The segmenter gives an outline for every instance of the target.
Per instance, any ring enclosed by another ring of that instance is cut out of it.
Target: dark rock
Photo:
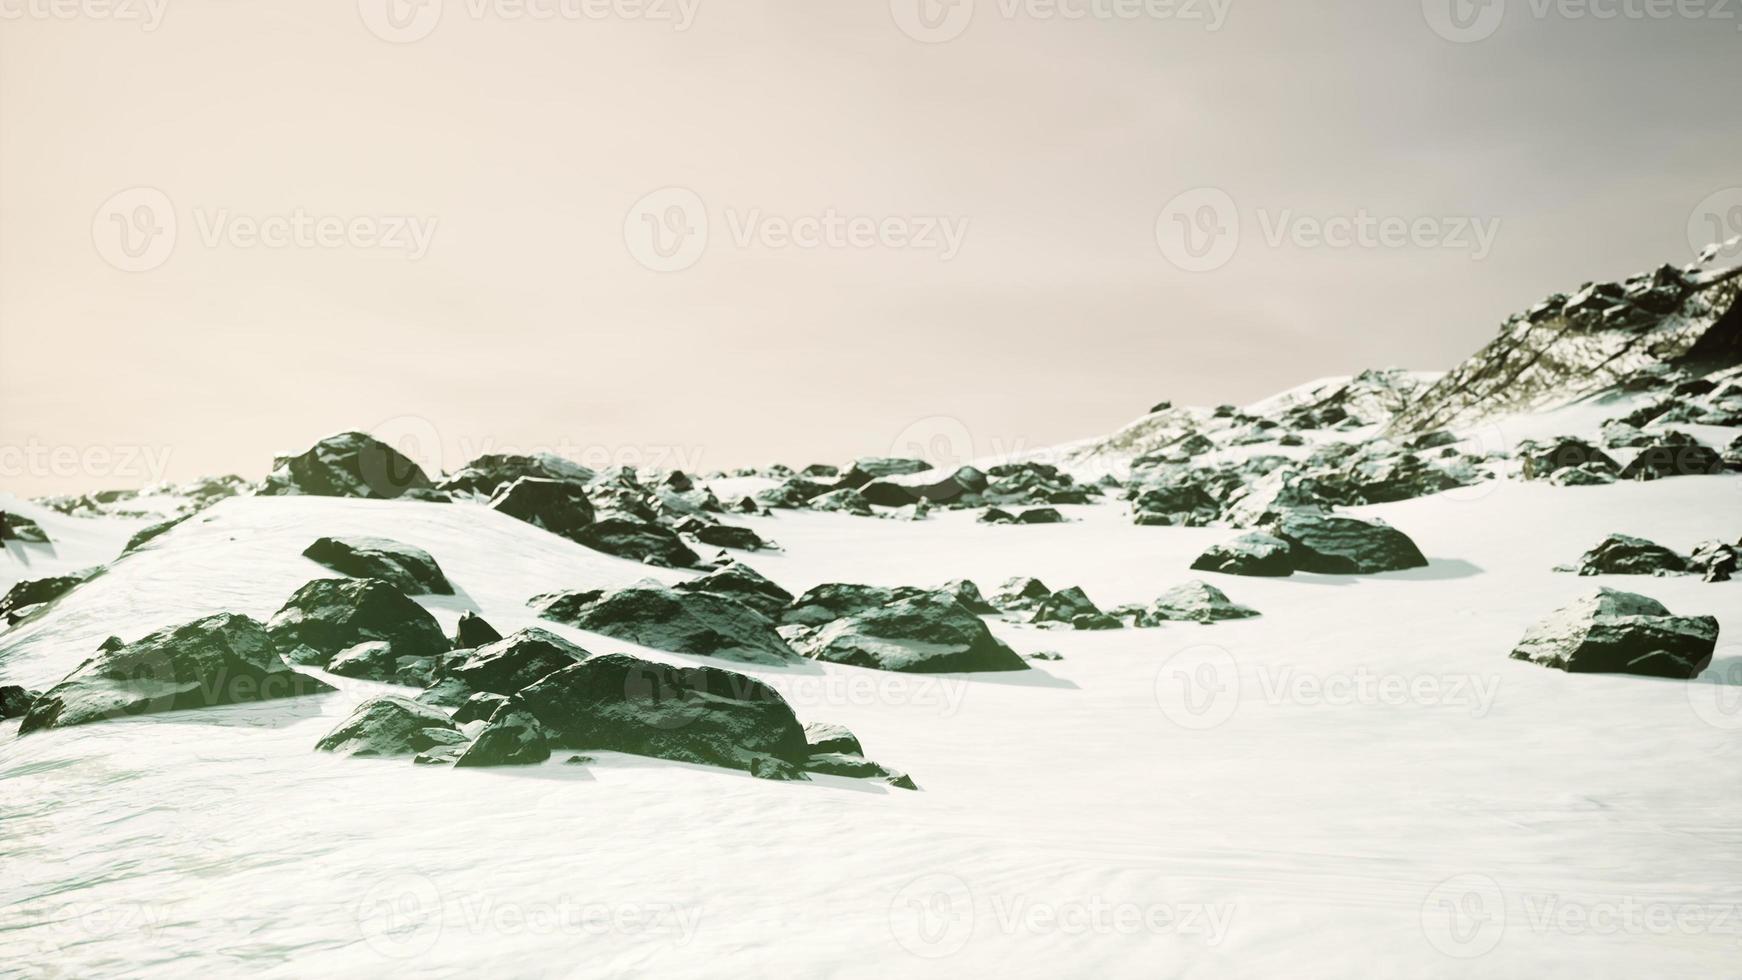
[[[1081,588],[1073,586],[1053,593],[1040,600],[1029,622],[1036,623],[1069,623],[1079,616],[1100,614],[1101,610],[1090,600]]]
[[[1387,525],[1348,517],[1295,512],[1286,515],[1266,528],[1270,533],[1289,543],[1289,563],[1297,571],[1327,574],[1366,574],[1422,567],[1429,564],[1415,544],[1403,533]]]
[[[50,538],[37,522],[32,519],[19,514],[0,511],[0,541],[14,540],[25,543],[50,543]]]
[[[396,672],[398,659],[390,643],[378,640],[361,643],[346,649],[332,657],[326,667],[329,672],[345,677],[386,681],[392,679]]]
[[[800,475],[811,478],[822,479],[837,479],[840,474],[839,467],[829,464],[817,464],[809,464],[800,471]]]
[[[1646,481],[1679,476],[1712,475],[1723,473],[1726,468],[1718,453],[1703,445],[1669,445],[1658,442],[1643,448],[1619,474],[1619,479]]]
[[[489,498],[502,487],[522,478],[573,482],[584,486],[597,476],[593,470],[552,454],[542,453],[530,455],[491,454],[480,456],[446,478],[439,485],[440,489],[455,493],[464,493]]]
[[[390,584],[376,579],[316,579],[297,590],[266,626],[280,652],[297,663],[324,666],[337,654],[360,643],[379,639],[391,643],[395,657],[434,657],[450,649],[438,623],[431,614]]]
[[[1022,609],[1031,608],[1052,594],[1051,590],[1036,578],[1025,576],[1017,576],[1005,581],[990,600],[996,607],[1004,609]]]
[[[1581,439],[1563,436],[1545,445],[1528,442],[1518,446],[1518,454],[1522,461],[1522,474],[1525,479],[1543,479],[1563,468],[1578,467],[1614,473],[1620,470],[1619,465],[1600,449]]]
[[[985,473],[971,466],[963,466],[952,472],[949,476],[927,482],[884,478],[871,481],[858,489],[864,499],[873,505],[895,507],[906,506],[917,502],[948,503],[970,494],[978,494],[988,489],[989,482]]]
[[[1022,511],[1016,518],[1016,523],[1023,524],[1050,524],[1063,523],[1067,520],[1060,512],[1052,508],[1034,508]]]
[[[1548,478],[1548,482],[1557,486],[1584,486],[1612,484],[1617,481],[1614,472],[1592,463],[1579,466],[1562,468],[1556,471]]]
[[[815,659],[877,669],[923,673],[1020,670],[1028,668],[1026,662],[998,639],[972,611],[945,595],[927,592],[835,621],[799,643],[801,652]]]
[[[1742,562],[1742,540],[1736,546],[1715,540],[1700,543],[1695,547],[1688,562],[1689,570],[1702,576],[1703,581],[1710,583],[1729,581]]]
[[[1582,576],[1593,576],[1603,574],[1644,574],[1681,573],[1687,570],[1687,562],[1674,551],[1645,539],[1618,534],[1611,534],[1581,557],[1577,565],[1565,570],[1573,571]]]
[[[308,547],[302,554],[320,564],[346,575],[362,578],[375,578],[385,581],[407,594],[453,594],[453,589],[433,557],[424,550],[385,538],[369,537],[321,537]]]
[[[1530,627],[1510,657],[1572,672],[1627,673],[1676,678],[1695,678],[1710,664],[1719,632],[1718,621],[1712,616],[1675,616],[1653,598],[1601,587]]]
[[[883,778],[892,775],[890,771],[878,764],[870,761],[855,753],[818,753],[810,756],[804,764],[804,769],[813,773],[850,778]]]
[[[590,529],[595,519],[593,507],[584,486],[574,482],[530,477],[522,477],[502,486],[490,499],[489,506],[503,513],[571,540],[580,541],[582,533]]]
[[[377,696],[361,703],[345,721],[317,743],[316,749],[360,757],[382,757],[414,755],[439,747],[461,744],[466,740],[446,714],[439,709],[398,696]]]
[[[414,489],[431,489],[433,485],[419,466],[394,448],[364,433],[348,432],[324,438],[301,455],[279,458],[259,491],[260,495],[307,495],[385,499],[397,498]]]
[[[154,632],[129,644],[112,637],[89,659],[34,701],[22,722],[18,733],[153,713],[275,699],[332,691],[330,685],[291,669],[280,658],[271,637],[259,622],[238,614],[220,613]]]
[[[979,523],[994,524],[1013,524],[1018,520],[1014,515],[1002,509],[995,507],[988,507],[978,518]]]
[[[1197,484],[1186,482],[1167,484],[1142,491],[1133,502],[1133,522],[1143,526],[1205,526],[1216,519],[1220,508],[1216,500]]]
[[[1228,542],[1213,546],[1201,554],[1191,565],[1192,570],[1212,571],[1235,575],[1266,577],[1278,577],[1292,575],[1294,568],[1290,555],[1291,547],[1288,541],[1265,533],[1252,532]]]
[[[968,579],[957,579],[946,583],[934,591],[948,595],[978,615],[990,614],[998,612],[997,607],[987,601],[976,584]]]
[[[811,509],[826,512],[839,512],[859,516],[872,516],[873,512],[870,504],[858,490],[851,488],[844,488],[824,493],[810,499],[807,504]]]
[[[1074,629],[1089,631],[1099,631],[1120,629],[1124,627],[1124,622],[1117,617],[1103,612],[1077,614],[1071,618],[1070,623]]]
[[[506,695],[489,692],[481,692],[470,695],[453,713],[452,718],[456,725],[463,725],[473,721],[488,721],[508,699]]]
[[[921,459],[868,457],[857,460],[841,478],[840,485],[849,488],[857,488],[881,478],[919,473],[933,468],[931,464]]]
[[[58,598],[102,572],[100,566],[63,575],[20,581],[13,585],[0,600],[0,617],[6,617],[26,607],[48,602]]]
[[[747,565],[740,562],[734,562],[698,578],[676,584],[673,588],[682,591],[707,593],[737,600],[774,621],[780,620],[783,610],[795,600],[792,594],[766,578]]]
[[[574,539],[593,549],[616,556],[658,566],[682,568],[692,567],[700,561],[699,556],[684,543],[675,532],[660,525],[614,515],[602,517],[576,535]]]
[[[0,720],[5,720],[25,715],[33,703],[41,696],[39,692],[29,690],[17,685],[0,685]]]
[[[191,515],[185,515],[148,526],[132,535],[122,551],[122,555],[130,554],[187,520]]]
[[[690,534],[703,544],[714,547],[753,551],[761,550],[769,545],[754,530],[742,526],[713,523],[692,518],[679,526],[679,532]]]
[[[773,622],[752,608],[733,599],[705,592],[679,591],[651,581],[612,591],[558,619],[557,614],[565,611],[559,602],[546,601],[539,606],[540,615],[585,630],[659,650],[761,664],[781,664],[795,661],[798,657],[775,630]]]
[[[837,753],[856,756],[864,754],[861,744],[852,731],[841,725],[821,722],[804,725],[804,731],[810,755]]]
[[[515,632],[508,637],[474,650],[469,657],[448,669],[450,674],[465,684],[471,691],[510,695],[549,674],[585,659],[591,655],[587,650],[549,631],[536,627],[530,627]]]
[[[804,731],[784,699],[774,689],[753,678],[712,667],[681,667],[651,662],[623,654],[597,656],[548,676],[515,695],[501,711],[524,710],[542,725],[552,746],[565,749],[614,751],[745,770],[772,759],[797,766],[810,755]]]
[[[455,760],[456,767],[476,767],[510,765],[528,765],[542,763],[550,757],[551,751],[541,725],[531,712],[510,708],[497,711],[474,741]]]
[[[844,583],[828,583],[810,589],[789,605],[780,615],[779,622],[806,626],[821,626],[839,619],[884,606],[917,590]]]
[[[1214,586],[1200,580],[1192,580],[1169,590],[1154,601],[1144,613],[1142,620],[1147,625],[1170,621],[1188,621],[1204,623],[1258,616],[1255,610],[1233,603],[1226,594]]]
[[[462,613],[457,622],[452,646],[456,649],[470,649],[484,646],[502,639],[501,633],[476,613],[468,610]]]
[[[752,502],[761,507],[775,507],[792,509],[802,507],[810,500],[828,492],[834,488],[833,484],[824,484],[801,477],[791,477],[786,479],[778,486],[757,492]]]
[[[471,688],[459,679],[451,677],[441,677],[415,698],[418,703],[449,708],[460,708],[475,694]]]

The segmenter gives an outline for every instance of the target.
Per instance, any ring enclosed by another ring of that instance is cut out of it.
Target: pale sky
[[[1594,15],[1644,6],[1514,0],[1454,23],[1429,0],[1377,2],[1068,0],[990,0],[918,11],[918,1],[430,0],[395,20],[385,0],[0,0],[0,488],[32,496],[234,471],[258,479],[274,454],[344,428],[375,430],[451,470],[478,452],[552,447],[580,459],[710,468],[851,459],[943,439],[976,454],[1047,445],[1113,430],[1159,401],[1246,402],[1311,378],[1385,366],[1443,370],[1487,341],[1505,315],[1555,290],[1691,257],[1690,224],[1742,220],[1742,9],[1666,19]],[[1387,218],[1392,238],[1337,248],[1319,242],[1317,221]],[[1181,228],[1216,228],[1219,201],[1239,216],[1237,248],[1179,250]],[[1046,17],[1061,4],[1068,10],[1128,16]]]

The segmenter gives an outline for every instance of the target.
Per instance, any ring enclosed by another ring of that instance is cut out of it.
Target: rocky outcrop
[[[20,514],[0,511],[0,541],[17,541],[23,543],[31,543],[46,544],[51,543],[48,535],[35,520]]]
[[[490,498],[502,487],[522,478],[569,482],[584,486],[596,478],[594,471],[554,454],[541,453],[532,455],[491,454],[480,456],[440,482],[439,488],[447,492]]]
[[[30,707],[40,696],[40,692],[32,691],[17,685],[0,685],[0,721],[21,717],[27,713]]]
[[[1720,628],[1713,616],[1675,616],[1654,599],[1602,587],[1559,610],[1530,628],[1511,653],[1510,657],[1575,673],[1624,673],[1673,678],[1694,678],[1710,664]]]
[[[434,486],[419,465],[392,447],[364,433],[345,432],[322,439],[302,454],[278,458],[258,493],[262,495],[306,495],[387,499],[398,498],[413,490],[430,490]]]
[[[398,696],[378,696],[359,704],[349,717],[316,744],[316,749],[357,757],[386,757],[416,755],[438,747],[464,744],[466,739],[446,714],[439,709]]]
[[[551,752],[543,727],[530,712],[511,708],[496,713],[468,747],[460,753],[454,763],[456,767],[476,767],[537,764],[549,759]]]
[[[922,593],[834,621],[795,643],[806,656],[826,661],[876,669],[920,673],[1025,670],[1028,665],[1006,645],[997,639],[975,613],[949,597],[938,593]]]
[[[672,587],[680,591],[707,593],[735,600],[753,609],[772,620],[778,621],[784,609],[795,600],[793,595],[742,562],[733,562],[699,578],[679,583]]]
[[[0,617],[12,622],[35,606],[52,601],[68,593],[78,586],[100,574],[101,568],[95,567],[64,575],[20,581],[13,585],[0,600]]]
[[[452,595],[453,588],[432,556],[422,549],[385,538],[371,537],[321,537],[304,550],[303,556],[342,574],[362,578],[381,579],[408,595],[419,594]]]
[[[571,540],[581,541],[581,535],[593,525],[595,518],[593,506],[584,486],[570,481],[535,477],[521,477],[499,487],[490,499],[489,506],[505,514]]]
[[[837,512],[866,517],[874,515],[871,504],[857,489],[846,487],[821,494],[809,499],[808,506],[814,510],[826,512]]]
[[[564,749],[614,751],[755,772],[774,761],[793,768],[802,765],[810,753],[805,733],[786,701],[774,689],[750,677],[712,667],[679,667],[647,661],[621,653],[594,657],[542,679],[515,695],[499,712],[524,711],[542,726],[551,746]]]
[[[1734,545],[1711,539],[1696,546],[1689,559],[1689,569],[1702,577],[1703,581],[1710,583],[1729,581],[1742,561],[1742,540]]]
[[[661,567],[687,568],[700,563],[700,557],[684,543],[676,532],[659,524],[640,520],[624,514],[605,514],[575,536],[575,540],[586,546],[611,555]]]
[[[448,673],[462,682],[470,691],[508,696],[548,675],[591,656],[587,650],[549,631],[535,627],[529,627],[472,651],[469,656],[448,668]]]
[[[502,639],[501,633],[476,613],[468,610],[462,613],[457,621],[452,646],[456,649],[470,649],[484,646]]]
[[[1036,604],[1029,622],[1038,624],[1053,623],[1072,623],[1079,617],[1092,617],[1101,615],[1102,610],[1094,604],[1080,587],[1073,586],[1051,593]]]
[[[1220,589],[1200,580],[1192,580],[1169,590],[1156,599],[1143,613],[1140,621],[1146,626],[1171,621],[1187,621],[1201,623],[1209,623],[1226,620],[1249,618],[1259,615],[1257,611],[1234,603]]]
[[[795,661],[797,656],[776,631],[773,622],[752,608],[733,599],[705,592],[676,590],[650,580],[625,588],[608,591],[579,605],[564,600],[567,593],[535,600],[534,606],[541,616],[584,630],[659,650],[759,664],[781,664]]]
[[[333,690],[329,685],[289,668],[281,659],[270,635],[257,621],[233,613],[221,613],[153,632],[129,644],[113,637],[67,677],[34,700],[21,722],[20,733],[154,713],[300,696]]]
[[[379,640],[390,644],[395,658],[434,658],[450,649],[436,618],[393,586],[378,579],[316,579],[299,588],[278,611],[266,627],[280,651],[296,663],[325,667],[336,654],[361,643]]]
[[[1235,575],[1263,577],[1281,577],[1293,574],[1294,568],[1291,559],[1289,542],[1266,533],[1252,532],[1241,536],[1231,541],[1212,546],[1195,559],[1190,567],[1194,570],[1218,572]]]
[[[1679,574],[1687,571],[1687,562],[1678,554],[1670,549],[1645,539],[1619,534],[1612,534],[1583,555],[1575,565],[1558,568],[1557,571],[1570,571],[1582,576],[1591,576],[1607,574]]]
[[[1614,459],[1597,447],[1584,440],[1572,437],[1562,437],[1546,443],[1525,442],[1519,445],[1517,453],[1521,463],[1523,477],[1527,480],[1548,478],[1562,470],[1571,468],[1593,473],[1617,474],[1621,469]]]
[[[780,613],[780,623],[807,626],[818,626],[888,604],[901,597],[916,594],[919,590],[908,588],[894,588],[846,583],[828,583],[811,588]]]
[[[1296,571],[1326,574],[1367,574],[1423,567],[1429,564],[1413,541],[1400,531],[1385,524],[1341,516],[1293,512],[1266,526],[1267,533],[1288,543],[1288,563]]]
[[[1716,475],[1725,472],[1727,468],[1719,454],[1710,448],[1700,444],[1668,444],[1654,442],[1639,449],[1638,454],[1619,472],[1619,479],[1645,481],[1681,476]]]

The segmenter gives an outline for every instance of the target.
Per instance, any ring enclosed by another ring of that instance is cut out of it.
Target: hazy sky
[[[343,428],[375,429],[451,469],[478,452],[553,447],[579,458],[711,468],[901,452],[914,440],[983,454],[1110,431],[1158,401],[1244,402],[1311,378],[1374,366],[1446,368],[1487,340],[1505,315],[1556,289],[1690,257],[1690,223],[1742,220],[1742,5],[1683,3],[1690,16],[1642,17],[1643,0],[1497,0],[1451,20],[1441,1],[1041,0],[734,0],[330,0],[0,0],[0,488],[33,495],[231,471],[258,478],[274,454]],[[1365,214],[1364,240],[1339,236]]]

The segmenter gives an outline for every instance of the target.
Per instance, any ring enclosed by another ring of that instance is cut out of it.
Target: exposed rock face
[[[998,608],[1019,610],[1033,607],[1051,595],[1052,591],[1040,580],[1027,576],[1018,576],[1005,581],[994,594],[991,601]]]
[[[1208,549],[1191,564],[1192,569],[1244,576],[1279,577],[1291,575],[1294,570],[1290,555],[1291,546],[1287,541],[1266,533],[1253,532]]]
[[[1724,314],[1736,301],[1736,280],[1721,273],[1665,266],[1620,283],[1589,284],[1571,296],[1557,294],[1525,312],[1509,318],[1494,341],[1445,376],[1418,399],[1403,407],[1391,424],[1392,432],[1414,432],[1469,423],[1506,413],[1521,412],[1600,391],[1643,369],[1684,358],[1712,360],[1715,354],[1734,364],[1736,340],[1713,336],[1724,330]]]
[[[757,492],[752,500],[754,504],[760,506],[792,509],[802,507],[810,500],[827,492],[832,489],[832,485],[820,483],[803,477],[788,477],[778,486]],[[745,509],[740,505],[740,510]]]
[[[701,577],[672,586],[679,591],[708,593],[736,600],[777,622],[783,610],[795,600],[792,594],[741,562],[734,562]]]
[[[1197,484],[1188,482],[1159,486],[1142,491],[1133,501],[1133,522],[1145,526],[1180,526],[1197,527],[1206,526],[1217,518],[1220,508],[1217,501]]]
[[[500,711],[524,711],[542,725],[552,746],[566,749],[616,751],[750,771],[755,764],[772,760],[796,767],[810,754],[804,731],[780,693],[753,678],[712,667],[674,667],[618,653],[593,657],[549,676],[516,694]]]
[[[1687,561],[1670,549],[1641,538],[1618,534],[1612,534],[1582,556],[1578,563],[1569,569],[1582,576],[1591,576],[1603,574],[1662,574],[1681,573],[1687,571]]]
[[[17,685],[2,685],[0,689],[0,720],[22,717],[40,696],[40,692],[32,691]]]
[[[809,751],[813,755],[826,754],[863,755],[863,749],[857,737],[846,727],[838,724],[818,722],[805,725],[804,730]]]
[[[570,481],[532,477],[520,477],[500,487],[490,499],[489,506],[503,513],[569,539],[579,541],[582,533],[594,523],[594,509],[584,486]]]
[[[1557,486],[1586,486],[1611,484],[1617,481],[1614,472],[1602,468],[1597,464],[1586,464],[1580,466],[1563,468],[1556,471],[1548,478],[1548,482]]]
[[[870,516],[874,513],[869,502],[858,490],[848,487],[821,494],[810,499],[808,505],[811,509],[826,512],[839,512],[859,516]]]
[[[462,613],[457,622],[452,646],[456,649],[470,649],[484,646],[503,638],[495,628],[476,613],[468,610]]]
[[[1715,475],[1725,471],[1726,467],[1718,453],[1703,445],[1669,445],[1655,442],[1640,449],[1638,453],[1619,474],[1621,480],[1652,480],[1680,476]]]
[[[316,749],[360,757],[383,757],[415,755],[437,747],[462,744],[466,739],[445,713],[436,708],[398,696],[379,696],[361,703],[345,721],[317,743]]]
[[[1094,604],[1080,587],[1074,586],[1052,593],[1039,601],[1029,621],[1035,623],[1071,623],[1079,616],[1099,616],[1102,611]]]
[[[446,491],[490,498],[502,487],[522,478],[573,482],[584,486],[595,478],[595,471],[553,454],[541,453],[530,455],[491,454],[478,457],[442,481],[438,487]]]
[[[1167,621],[1188,621],[1204,623],[1258,616],[1257,611],[1234,603],[1220,589],[1200,580],[1192,580],[1169,590],[1153,602],[1144,613],[1142,620],[1147,626]]]
[[[473,651],[469,657],[448,669],[449,673],[465,684],[471,691],[510,695],[548,675],[589,657],[588,651],[544,629],[530,627]]]
[[[116,718],[326,692],[333,689],[319,680],[293,670],[281,660],[270,636],[258,622],[242,615],[223,613],[157,631],[129,644],[112,637],[95,655],[34,701],[20,724],[20,734],[51,727],[65,727]]]
[[[32,519],[19,514],[0,511],[0,541],[12,540],[27,543],[50,544],[50,538],[37,522]]]
[[[1327,574],[1366,574],[1422,567],[1429,564],[1415,544],[1403,533],[1387,525],[1347,517],[1296,512],[1285,515],[1265,530],[1289,544],[1289,564],[1297,571]]]
[[[329,672],[346,677],[387,681],[392,679],[397,671],[397,658],[390,644],[384,641],[368,641],[346,649],[333,657],[326,667]]]
[[[877,669],[920,673],[1025,670],[1028,664],[995,636],[972,611],[945,595],[925,592],[835,621],[797,643],[800,651],[815,659]]]
[[[943,504],[956,501],[965,496],[980,494],[988,490],[989,480],[985,473],[971,466],[962,466],[945,477],[929,479],[917,477],[876,479],[858,488],[863,498],[874,505],[899,507],[922,502]]]
[[[507,709],[498,711],[476,738],[455,760],[456,767],[471,767],[537,764],[549,759],[551,751],[542,727],[532,714],[524,710]]]
[[[1729,581],[1742,561],[1742,540],[1734,546],[1714,539],[1697,545],[1691,555],[1688,563],[1690,570],[1702,576],[1703,581],[1710,583]]]
[[[296,663],[324,666],[338,653],[365,641],[381,640],[389,643],[396,657],[434,657],[450,649],[436,618],[393,586],[377,579],[316,579],[297,590],[266,626],[279,651]]]
[[[1711,662],[1720,627],[1713,616],[1674,616],[1655,599],[1601,587],[1530,627],[1510,657],[1577,673],[1625,673],[1674,678],[1696,678]]]
[[[463,725],[473,721],[487,721],[508,699],[506,695],[488,692],[481,692],[470,695],[455,711],[452,718],[456,725]]]
[[[768,542],[750,528],[707,521],[691,517],[677,527],[680,532],[691,535],[700,543],[712,547],[751,551],[757,551],[768,547]]]
[[[575,627],[655,649],[760,664],[781,664],[795,661],[798,657],[778,634],[772,621],[736,600],[705,592],[680,591],[649,581],[622,589],[608,591],[597,599],[576,608],[563,605],[560,596],[536,602],[540,615]]]
[[[576,535],[574,539],[586,546],[611,555],[663,567],[689,568],[700,562],[699,556],[685,544],[673,530],[655,523],[641,521],[622,514],[609,514],[601,517]]]
[[[905,595],[913,594],[917,590],[844,583],[827,583],[808,590],[781,613],[779,622],[807,626],[820,626],[839,619],[886,605]]]
[[[981,615],[996,613],[998,609],[984,597],[979,588],[972,580],[958,579],[946,583],[935,591],[948,595],[976,614]]]
[[[1033,508],[1022,511],[1016,518],[1016,523],[1023,524],[1050,524],[1063,523],[1067,520],[1060,512],[1053,508]]]
[[[56,599],[99,574],[103,570],[99,566],[65,575],[19,581],[0,598],[0,617],[11,619],[13,614],[30,607]]]
[[[410,491],[433,489],[431,481],[418,465],[392,447],[364,433],[348,432],[326,437],[300,455],[279,458],[259,491],[260,495],[305,495],[388,499],[400,497]]]
[[[369,537],[321,537],[302,553],[305,557],[345,575],[384,580],[406,594],[453,594],[453,589],[433,557],[424,550],[385,538]]]
[[[1618,473],[1620,468],[1613,458],[1595,446],[1581,439],[1570,437],[1562,437],[1547,444],[1525,443],[1517,447],[1522,466],[1522,475],[1526,480],[1546,478],[1566,468],[1576,468],[1595,473]]]
[[[855,461],[839,482],[842,487],[853,488],[863,487],[874,480],[888,477],[923,473],[933,468],[931,464],[921,459],[903,458],[866,457]]]

